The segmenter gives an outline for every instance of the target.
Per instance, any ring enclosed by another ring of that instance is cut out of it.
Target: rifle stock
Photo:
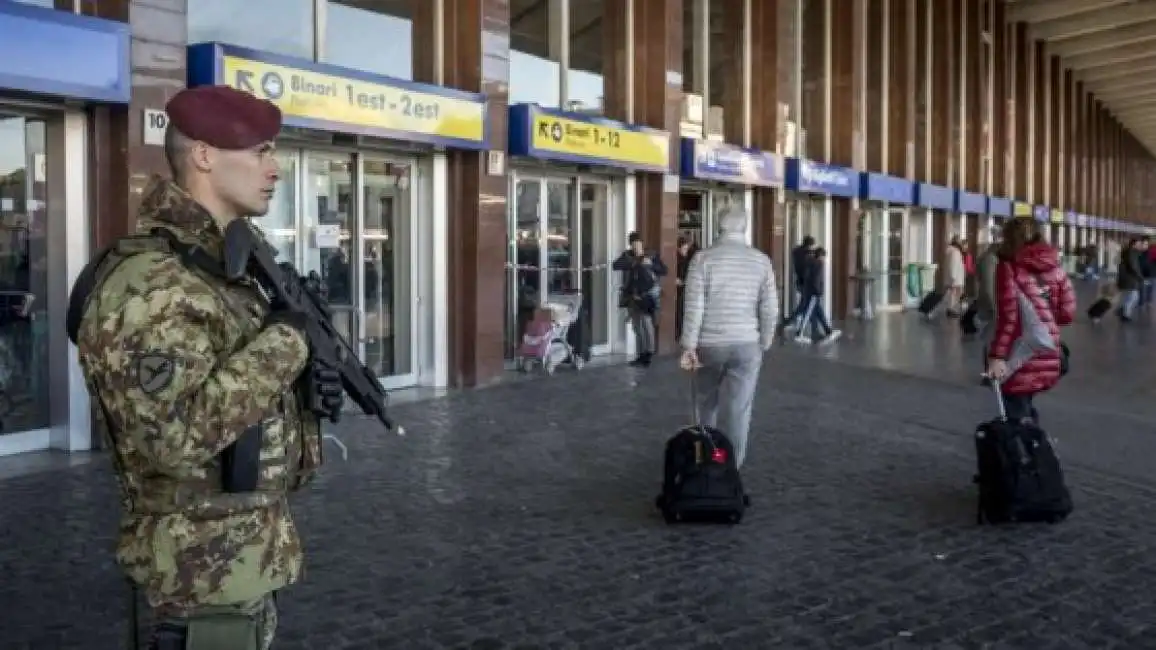
[[[371,371],[365,367],[349,345],[332,324],[330,311],[319,295],[307,290],[296,272],[289,273],[275,261],[275,253],[254,231],[246,219],[235,219],[225,229],[225,267],[229,279],[236,280],[248,275],[262,285],[275,305],[306,315],[309,322],[309,336],[313,356],[321,359],[339,372],[346,393],[365,413],[377,419],[390,431],[396,428],[386,412],[387,394]],[[397,426],[396,431],[401,436],[405,431]]]

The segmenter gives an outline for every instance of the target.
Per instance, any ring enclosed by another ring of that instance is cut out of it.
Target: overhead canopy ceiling
[[[1008,19],[1028,23],[1031,36],[1047,43],[1048,52],[1060,57],[1064,66],[1072,70],[1075,78],[1083,83],[1150,152],[1156,153],[1156,0],[1008,0]]]

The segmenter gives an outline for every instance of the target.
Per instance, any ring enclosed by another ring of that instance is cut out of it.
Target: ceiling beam
[[[1108,106],[1110,110],[1122,110],[1131,107],[1149,105],[1156,101],[1156,90],[1149,90],[1141,93],[1137,93],[1115,97],[1102,97],[1104,103]]]
[[[1134,106],[1113,110],[1108,106],[1109,112],[1113,114],[1123,123],[1135,120],[1142,120],[1152,116],[1156,116],[1156,105],[1151,105],[1144,106]]]
[[[1151,21],[1146,21],[1128,26],[1049,43],[1047,47],[1049,53],[1064,57],[1068,57],[1093,53],[1113,49],[1130,44],[1148,41],[1156,41],[1156,24]]]
[[[1124,77],[1131,77],[1139,73],[1156,73],[1156,56],[1151,59],[1133,61],[1130,65],[1113,68],[1097,69],[1088,72],[1074,71],[1074,77],[1078,80],[1087,82],[1112,80]]]
[[[1134,24],[1140,22],[1156,19],[1156,3],[1145,2],[1138,4],[1129,4],[1125,6],[1099,11],[1086,12],[1054,20],[1033,24],[1030,31],[1035,39],[1049,41],[1072,38],[1083,35]]]
[[[1125,76],[1107,79],[1100,79],[1094,76],[1087,80],[1082,81],[1084,90],[1095,94],[1108,93],[1146,88],[1150,86],[1156,85],[1156,67],[1155,69],[1145,72],[1139,72]]]
[[[1076,14],[1105,8],[1121,4],[1128,0],[1021,0],[1008,5],[1008,19],[1014,22],[1022,22],[1035,23],[1063,18]]]
[[[1075,70],[1083,70],[1129,63],[1133,61],[1156,58],[1156,40],[1153,41],[1140,42],[1111,49],[1064,58],[1063,62],[1066,67]],[[1156,33],[1156,26],[1152,29]]]

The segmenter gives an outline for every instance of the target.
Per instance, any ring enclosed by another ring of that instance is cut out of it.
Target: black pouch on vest
[[[251,492],[256,490],[260,468],[260,454],[262,443],[263,427],[259,424],[248,428],[234,443],[224,450],[221,455],[222,489],[229,493]]]

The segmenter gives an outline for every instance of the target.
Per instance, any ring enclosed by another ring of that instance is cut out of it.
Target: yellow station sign
[[[670,162],[670,135],[664,132],[653,130],[636,130],[623,126],[611,126],[603,123],[583,121],[556,116],[545,112],[533,111],[531,126],[531,145],[533,149],[582,158],[599,159],[615,164],[633,166],[657,171],[668,169]]]
[[[388,137],[402,137],[410,133],[416,140],[452,145],[485,144],[486,105],[483,101],[449,96],[428,90],[414,89],[402,83],[370,82],[359,79],[253,60],[225,53],[221,60],[221,76],[224,83],[272,101],[282,109],[286,125],[306,127],[324,126],[336,130],[344,126],[356,132],[382,131]]]
[[[1013,216],[1018,217],[1033,217],[1033,207],[1031,204],[1020,202],[1015,202],[1013,205]]]
[[[1051,223],[1056,224],[1061,224],[1065,223],[1065,219],[1064,212],[1055,208],[1050,211],[1050,217]]]

